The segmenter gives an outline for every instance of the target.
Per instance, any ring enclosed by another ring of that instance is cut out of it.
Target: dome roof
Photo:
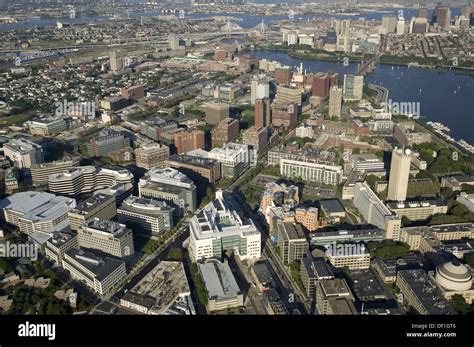
[[[437,271],[445,277],[450,279],[462,281],[469,280],[471,277],[471,273],[469,269],[464,265],[456,261],[451,261],[446,263],[445,263],[438,266]]]

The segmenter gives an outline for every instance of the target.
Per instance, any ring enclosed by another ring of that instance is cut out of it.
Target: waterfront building
[[[343,94],[343,98],[348,101],[361,100],[363,96],[364,76],[360,75],[344,74]]]

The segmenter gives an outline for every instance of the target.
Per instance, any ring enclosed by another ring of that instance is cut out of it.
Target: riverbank
[[[300,49],[296,49],[287,47],[263,46],[256,46],[254,50],[268,50],[278,52],[283,52],[294,58],[316,61],[337,62],[342,62],[346,61],[350,63],[358,63],[369,60],[375,56],[373,54],[357,55],[338,52],[330,52],[322,50],[317,50],[310,48],[301,47]],[[382,55],[379,60],[378,64],[383,65],[387,65],[404,66],[424,69],[455,70],[461,74],[470,75],[474,75],[474,66],[462,66],[462,61],[456,66],[439,63],[439,60],[432,58],[426,59],[414,56],[404,57]],[[304,50],[308,50],[311,52],[300,52]],[[431,62],[428,64],[422,64],[427,61]]]

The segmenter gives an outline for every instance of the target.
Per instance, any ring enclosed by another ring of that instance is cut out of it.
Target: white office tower
[[[339,117],[341,116],[342,100],[343,89],[335,86],[334,86],[330,89],[329,106],[329,116],[334,116]]]
[[[394,201],[405,201],[406,199],[410,169],[411,159],[411,150],[407,149],[406,150],[395,148],[392,154],[390,173],[388,191],[387,199]]]
[[[270,95],[270,86],[268,76],[267,78],[265,75],[255,76],[254,76],[251,82],[251,105],[255,105],[255,100],[260,99],[268,98]]]
[[[399,35],[403,35],[405,32],[405,20],[402,18],[400,18],[397,22],[396,30],[396,34]]]

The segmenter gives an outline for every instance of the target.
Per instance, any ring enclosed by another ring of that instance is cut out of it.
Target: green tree
[[[455,294],[451,299],[451,303],[457,312],[462,315],[473,314],[474,312],[472,306],[467,303],[463,296],[459,294]]]

